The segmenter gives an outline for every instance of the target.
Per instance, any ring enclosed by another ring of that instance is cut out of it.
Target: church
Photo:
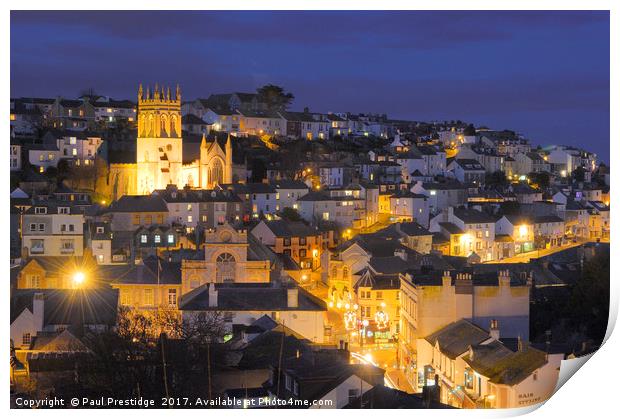
[[[144,91],[141,84],[138,90],[136,163],[110,163],[109,183],[112,191],[112,200],[124,195],[146,195],[157,189],[165,189],[167,185],[173,184],[180,188],[187,186],[193,188],[210,189],[219,184],[232,183],[233,176],[232,145],[230,135],[223,147],[215,140],[209,142],[203,134],[197,158],[191,161],[184,160],[183,149],[181,103],[181,92],[178,84],[173,98],[170,88],[155,86],[152,92],[148,86]]]

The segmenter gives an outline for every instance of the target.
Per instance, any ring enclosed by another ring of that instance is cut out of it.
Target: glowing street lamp
[[[79,271],[73,274],[73,282],[76,287],[80,287],[84,282],[85,280],[85,276],[83,272],[79,272]]]

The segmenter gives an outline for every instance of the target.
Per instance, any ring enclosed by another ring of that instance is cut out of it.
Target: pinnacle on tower
[[[175,100],[180,102],[181,100],[181,92],[179,84],[177,82],[176,91],[176,95]]]
[[[206,141],[206,137],[204,131],[202,135],[201,146],[199,147],[204,148],[208,147],[207,146]]]
[[[138,101],[141,101],[143,98],[143,88],[141,83],[139,84],[138,97]]]

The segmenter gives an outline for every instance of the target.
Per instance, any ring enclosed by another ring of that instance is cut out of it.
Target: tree
[[[476,130],[473,124],[469,124],[464,130],[463,134],[466,136],[475,136],[476,134]]]
[[[574,326],[582,330],[589,337],[601,344],[605,335],[609,316],[610,294],[610,255],[608,251],[604,251],[596,254],[592,259],[584,263],[582,274],[576,283],[572,291],[570,307]]]
[[[532,183],[534,183],[539,186],[537,187],[540,189],[547,189],[549,186],[550,182],[549,173],[545,172],[532,172],[528,174],[528,177]]]
[[[280,217],[286,220],[295,222],[297,221],[301,221],[301,217],[299,213],[296,209],[289,207],[284,207],[280,213],[279,214]]]
[[[580,166],[573,170],[571,175],[572,175],[573,180],[577,182],[583,182],[585,179],[585,170],[584,168]]]
[[[502,171],[496,171],[492,173],[487,173],[485,176],[485,185],[487,186],[491,186],[498,187],[507,185],[508,183],[505,173]]]
[[[502,214],[511,215],[516,215],[520,213],[520,204],[516,201],[505,201],[500,204],[500,210]]]
[[[257,89],[258,97],[259,101],[267,104],[268,109],[272,111],[282,111],[286,110],[293,100],[295,96],[291,93],[285,93],[283,88],[279,86],[271,84],[269,84]]]

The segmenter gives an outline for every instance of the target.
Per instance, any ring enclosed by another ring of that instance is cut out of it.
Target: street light
[[[79,271],[73,274],[73,282],[76,287],[80,287],[84,282],[85,280],[85,276],[83,272],[79,272]]]

